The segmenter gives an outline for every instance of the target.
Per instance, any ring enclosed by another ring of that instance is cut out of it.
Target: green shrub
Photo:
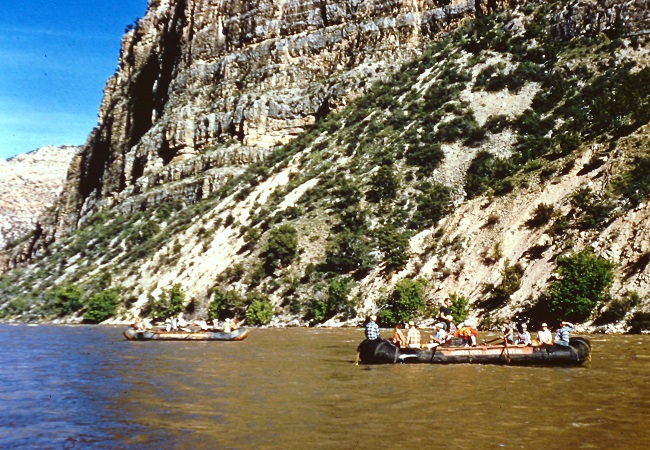
[[[352,207],[358,204],[361,197],[361,189],[358,184],[349,179],[342,176],[339,176],[336,180],[337,183],[332,192],[332,202],[334,207],[339,210],[344,210],[350,207]]]
[[[444,159],[444,153],[439,143],[429,143],[421,141],[411,145],[410,145],[405,154],[407,164],[414,166],[418,166],[422,172],[429,174],[437,168]]]
[[[267,325],[272,319],[274,312],[273,306],[266,296],[253,290],[247,295],[246,300],[249,305],[246,311],[245,316],[248,323],[255,326],[260,325]]]
[[[472,113],[466,113],[465,115],[456,117],[446,122],[440,124],[435,136],[439,140],[443,142],[454,142],[458,140],[463,139],[466,145],[472,145],[481,141],[485,136],[485,130],[478,125]]]
[[[409,242],[410,235],[407,233],[403,233],[391,225],[386,225],[377,232],[378,249],[382,252],[386,271],[399,270],[405,266],[411,256]]]
[[[474,198],[482,194],[491,189],[498,194],[504,194],[508,192],[512,189],[512,184],[508,179],[516,170],[514,162],[508,159],[498,158],[486,151],[480,151],[473,160],[468,169],[465,182],[465,189],[468,199]]]
[[[577,227],[582,230],[601,229],[614,219],[612,212],[614,208],[613,203],[606,198],[601,198],[588,188],[582,188],[573,194],[570,200],[572,206],[581,212],[575,222]]]
[[[489,310],[496,309],[504,306],[510,299],[513,294],[518,291],[521,285],[521,280],[525,271],[519,262],[511,266],[509,259],[506,259],[501,273],[502,277],[502,281],[496,286],[492,284],[488,284],[484,286],[483,291],[485,298],[477,303],[482,308]]]
[[[507,85],[507,81],[504,75],[505,71],[505,63],[500,62],[496,64],[485,68],[477,75],[474,89],[483,88],[487,91],[499,91],[505,89]]]
[[[347,273],[355,271],[365,272],[374,266],[375,261],[371,254],[371,244],[369,238],[362,230],[352,231],[346,228],[341,232],[334,235],[326,250],[325,265],[324,269],[339,273]]]
[[[426,303],[424,299],[424,290],[427,283],[422,279],[412,280],[414,279],[404,278],[397,283],[394,289],[388,298],[380,302],[380,307],[379,320],[383,325],[390,326],[407,322],[414,319],[422,313],[426,307]]]
[[[461,294],[451,293],[449,297],[451,301],[451,313],[455,324],[457,324],[463,321],[467,318],[469,311],[469,299]]]
[[[495,134],[500,132],[509,127],[511,124],[510,118],[506,115],[490,115],[487,119],[483,127],[488,131]]]
[[[557,263],[557,269],[560,279],[552,283],[549,288],[549,310],[557,320],[565,320],[577,322],[583,321],[588,318],[594,308],[602,299],[604,294],[613,280],[613,271],[614,265],[606,259],[595,255],[591,249],[587,248],[571,255],[558,258]]]
[[[631,327],[629,331],[630,334],[639,334],[643,331],[650,331],[650,313],[644,312],[637,312],[630,320],[628,324]]]
[[[245,301],[239,293],[233,289],[227,290],[220,288],[216,288],[213,294],[213,298],[208,307],[208,312],[210,320],[216,319],[221,320],[228,318],[240,317],[245,316],[246,310]]]
[[[434,183],[436,184],[423,186],[422,194],[418,195],[416,199],[417,204],[410,223],[410,228],[417,230],[428,228],[433,226],[450,212],[453,205],[452,202],[451,189],[439,183]]]
[[[17,297],[12,299],[3,306],[2,311],[5,316],[11,316],[22,315],[28,311],[30,306],[29,302],[25,298],[21,297]]]
[[[148,301],[141,311],[140,314],[145,317],[150,317],[156,319],[160,319],[174,317],[185,310],[185,295],[180,284],[177,283],[167,289],[163,290],[159,298],[149,297]]]
[[[108,289],[94,294],[89,298],[85,313],[84,314],[84,321],[92,323],[99,323],[115,315],[119,302],[119,293],[114,289]]]
[[[540,203],[537,206],[532,216],[525,224],[530,228],[536,228],[543,225],[548,223],[552,219],[554,211],[554,206],[551,204]]]
[[[82,299],[83,295],[83,291],[80,287],[73,285],[68,285],[54,290],[51,294],[53,301],[53,305],[56,309],[60,317],[68,315],[81,309],[83,305]]]
[[[268,239],[265,250],[262,254],[265,268],[270,272],[278,268],[284,267],[292,263],[298,251],[298,234],[296,229],[292,226],[288,224],[284,224],[270,230]]]
[[[261,228],[253,227],[248,229],[244,235],[244,240],[247,249],[251,249],[255,247],[261,238],[262,232]]]
[[[160,233],[161,229],[157,222],[149,220],[142,225],[142,226],[135,230],[135,234],[132,237],[131,244],[141,244],[151,239]]]
[[[350,317],[353,313],[353,302],[348,299],[349,295],[354,283],[351,277],[343,276],[341,277],[336,277],[331,281],[327,287],[327,295],[314,295],[309,304],[308,311],[306,317],[316,323],[321,323],[341,313],[345,313],[346,317]]]
[[[370,201],[376,203],[382,203],[386,201],[390,201],[396,198],[400,187],[400,183],[399,179],[395,174],[391,166],[381,166],[373,175],[370,181],[370,188],[365,197]]]
[[[628,199],[633,207],[636,207],[650,196],[650,156],[646,156],[635,158],[632,164],[632,168],[619,177],[616,181],[616,190],[619,194]]]

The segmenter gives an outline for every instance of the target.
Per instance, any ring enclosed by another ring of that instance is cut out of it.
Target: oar
[[[509,363],[511,363],[511,359],[509,353],[508,346],[508,342],[507,338],[504,338],[504,347],[506,354],[508,362]]]

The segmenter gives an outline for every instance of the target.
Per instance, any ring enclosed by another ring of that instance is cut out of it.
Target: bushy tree
[[[119,293],[114,289],[108,289],[92,295],[89,299],[86,310],[84,314],[84,321],[92,323],[99,323],[115,315],[119,301]]]
[[[378,240],[379,250],[383,253],[383,257],[387,271],[403,269],[410,257],[409,234],[401,232],[393,226],[388,225],[379,230],[378,235]]]
[[[245,300],[238,292],[232,289],[230,290],[226,290],[222,288],[216,288],[214,291],[213,298],[208,307],[208,310],[210,321],[215,319],[222,320],[226,318],[242,317],[246,314]]]
[[[485,286],[483,291],[487,297],[479,303],[484,308],[489,310],[504,306],[510,299],[510,297],[521,287],[521,280],[525,271],[521,264],[517,262],[512,266],[507,258],[501,271],[502,281],[497,285],[490,284]]]
[[[381,302],[381,310],[379,314],[379,320],[382,324],[390,326],[401,323],[404,323],[415,318],[423,312],[426,307],[426,303],[424,299],[424,291],[426,284],[423,279],[412,280],[408,278],[404,278],[398,282],[389,297]]]
[[[325,265],[327,269],[339,273],[347,273],[355,271],[366,271],[374,265],[374,260],[370,253],[371,249],[369,237],[363,233],[346,229],[334,236],[326,252],[326,258]]]
[[[246,311],[245,315],[247,322],[251,325],[265,325],[269,323],[273,317],[274,311],[273,305],[266,296],[256,291],[252,291],[247,295],[246,300],[249,305]]]
[[[185,307],[185,294],[180,284],[176,282],[171,288],[164,290],[162,295],[163,303],[166,307],[167,313],[171,316],[176,316],[180,313],[184,311]]]
[[[52,293],[53,304],[57,311],[59,316],[61,317],[75,312],[82,308],[83,304],[82,299],[83,295],[83,291],[80,287],[73,285],[69,285],[55,289]]]
[[[557,259],[557,269],[560,279],[551,284],[549,290],[549,309],[556,319],[579,322],[587,319],[595,307],[602,299],[604,294],[613,280],[613,263],[594,254],[590,248]]]
[[[298,251],[298,234],[296,229],[292,226],[288,224],[283,224],[269,231],[269,236],[265,250],[262,255],[265,267],[268,271],[272,271],[280,267],[284,267],[292,263]]]
[[[467,318],[469,310],[469,299],[461,294],[451,293],[449,297],[451,301],[451,313],[455,324],[457,324],[463,321]]]
[[[400,183],[399,179],[390,166],[381,166],[372,177],[370,181],[370,190],[367,192],[366,196],[369,201],[377,203],[382,203],[386,201],[390,201],[396,198],[400,187]]]
[[[442,218],[450,212],[452,205],[451,189],[441,184],[437,183],[432,185],[426,185],[422,187],[423,191],[416,199],[417,203],[416,210],[413,215],[410,226],[414,229],[420,229],[433,226]]]
[[[166,318],[176,316],[185,310],[185,294],[180,284],[177,283],[167,289],[163,290],[159,298],[157,300],[151,296],[141,312],[141,316],[156,318]]]
[[[354,283],[351,277],[342,276],[334,278],[327,287],[327,295],[314,295],[309,305],[309,310],[306,317],[317,323],[323,322],[342,312],[347,312],[348,317],[352,309],[353,304],[348,298]]]

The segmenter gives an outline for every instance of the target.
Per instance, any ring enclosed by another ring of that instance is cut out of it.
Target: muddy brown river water
[[[362,329],[252,329],[249,338],[241,342],[133,342],[125,340],[117,327],[35,325],[0,325],[0,448],[281,448],[370,449],[393,448],[613,448],[650,449],[650,336],[588,336],[593,345],[592,362],[578,368],[512,367],[469,365],[407,365],[373,366],[354,365],[356,345],[364,338]]]

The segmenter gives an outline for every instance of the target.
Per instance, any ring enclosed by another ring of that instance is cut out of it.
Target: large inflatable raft
[[[426,349],[399,348],[386,339],[364,340],[358,347],[359,360],[365,364],[425,363],[436,364],[470,363],[479,364],[524,365],[557,366],[576,366],[590,360],[591,344],[587,338],[575,337],[570,339],[570,346],[550,346],[484,345],[473,347],[458,347],[442,346]]]
[[[131,327],[124,331],[124,336],[130,340],[202,340],[225,341],[239,341],[245,339],[249,333],[247,329],[243,327],[229,333],[216,331],[190,331],[192,332],[180,331],[150,330],[139,331]]]

